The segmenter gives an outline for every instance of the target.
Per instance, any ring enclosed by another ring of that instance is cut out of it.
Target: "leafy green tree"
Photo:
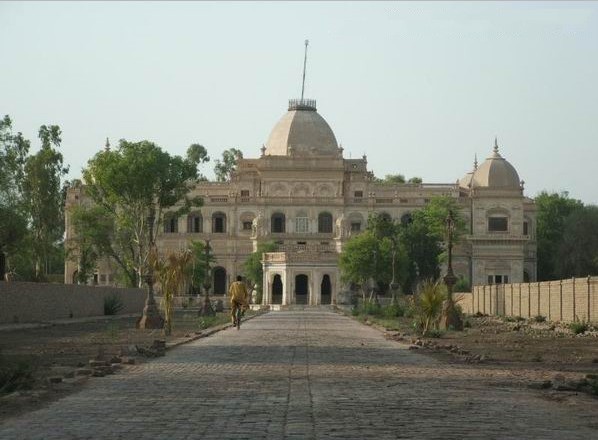
[[[172,156],[150,141],[132,142],[121,140],[117,150],[101,151],[92,158],[83,172],[86,193],[97,207],[101,209],[114,230],[108,235],[112,251],[108,256],[115,260],[126,273],[135,275],[130,276],[131,285],[141,286],[143,278],[148,266],[148,257],[150,249],[154,244],[149,236],[155,238],[163,221],[166,210],[177,217],[189,211],[191,207],[201,205],[201,198],[190,198],[189,194],[198,175],[198,167],[202,156],[197,154],[197,149],[191,147],[186,158]],[[91,224],[83,222],[75,233],[79,233]],[[98,234],[98,240],[106,240],[107,234]],[[96,249],[106,248],[101,243],[94,242]]]
[[[201,144],[191,144],[188,148],[186,153],[188,159],[198,164],[202,164],[210,161],[210,157],[208,155],[207,149]],[[205,176],[198,171],[198,180],[204,181],[208,179]]]
[[[191,289],[193,293],[199,293],[205,279],[206,269],[205,243],[201,241],[191,241],[188,248],[192,256],[191,264],[189,265],[188,276],[191,282]],[[209,253],[209,262],[211,266],[215,261],[214,253]]]
[[[401,174],[388,174],[390,175],[385,175],[385,176],[381,181],[381,183],[392,184],[402,184],[406,182],[405,176]]]
[[[583,203],[579,200],[570,198],[568,192],[556,193],[549,193],[544,191],[536,196],[535,201],[537,209],[537,242],[538,280],[551,280],[559,278],[561,272],[557,269],[557,265],[560,264],[561,256],[559,252],[560,243],[565,232],[566,220],[573,212],[583,208]]]
[[[421,177],[411,177],[408,181],[407,183],[416,184],[421,184],[423,180],[422,179]]]
[[[406,246],[408,257],[410,261],[409,274],[402,287],[407,292],[411,292],[415,284],[421,279],[437,279],[440,274],[439,264],[445,258],[444,244],[447,239],[446,221],[449,211],[453,212],[455,223],[455,229],[453,235],[453,242],[457,244],[466,230],[466,222],[460,214],[460,209],[456,201],[450,197],[442,196],[432,198],[426,207],[413,213],[411,222],[403,226],[401,234],[401,241]]]
[[[48,126],[42,125],[39,131],[39,137],[41,141],[41,149],[34,155],[27,157],[24,167],[23,192],[24,208],[28,216],[31,229],[35,274],[35,278],[39,280],[48,273],[48,262],[53,247],[61,241],[64,231],[64,219],[63,215],[64,195],[62,180],[68,172],[68,166],[64,165],[63,155],[58,151],[61,141],[61,129],[55,125]]]
[[[261,302],[261,298],[263,291],[263,269],[261,261],[263,253],[274,252],[279,248],[274,242],[269,241],[267,242],[262,242],[258,243],[257,250],[249,255],[243,266],[243,274],[252,286],[256,286],[258,299],[258,303]]]
[[[243,155],[241,151],[235,148],[231,148],[222,152],[222,160],[216,159],[215,164],[214,170],[216,177],[217,181],[222,182],[229,181],[232,175],[236,168],[237,162],[238,160],[243,158]]]
[[[558,254],[559,258],[554,259],[556,275],[560,278],[579,277],[598,274],[598,233],[598,206],[589,205],[579,209],[574,209],[566,218],[564,222],[564,233],[558,245]]]
[[[0,122],[0,261],[0,280],[4,278],[3,270],[10,271],[14,270],[13,259],[25,243],[24,241],[28,233],[27,216],[24,208],[22,189],[25,171],[25,165],[30,145],[29,141],[25,140],[21,133],[13,134],[12,129],[12,121],[7,114]]]

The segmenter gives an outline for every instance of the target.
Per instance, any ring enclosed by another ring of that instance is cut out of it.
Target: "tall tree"
[[[568,192],[556,193],[549,193],[544,191],[536,196],[535,200],[537,208],[537,242],[538,280],[551,280],[559,278],[559,274],[556,267],[561,257],[559,253],[559,248],[561,240],[565,231],[565,222],[567,217],[575,211],[583,208],[583,203],[578,200],[570,198]]]
[[[574,209],[566,218],[564,222],[564,233],[558,245],[558,253],[559,257],[555,260],[555,267],[556,275],[560,278],[577,277],[581,277],[589,275],[598,275],[598,233],[598,206],[589,205],[579,209]]]
[[[210,161],[210,156],[209,158],[207,150],[202,144],[191,144],[188,148],[186,154],[187,154],[187,158],[198,164],[202,164]],[[198,180],[206,181],[207,179],[202,173],[198,171]]]
[[[195,149],[189,149],[186,158],[172,156],[150,141],[132,142],[121,140],[117,150],[101,151],[92,158],[83,172],[86,193],[97,207],[101,208],[114,229],[110,233],[110,244],[112,251],[107,255],[116,261],[125,273],[134,274],[134,284],[141,287],[144,275],[148,267],[148,256],[158,231],[163,222],[165,212],[179,216],[189,211],[192,206],[201,206],[201,198],[190,198],[189,194],[198,175],[198,166],[201,161],[201,156],[195,154]],[[82,223],[77,233],[89,225]],[[97,248],[102,249],[101,244],[96,242]],[[107,239],[105,233],[100,240]]]
[[[406,291],[412,291],[413,285],[421,279],[437,279],[440,273],[439,265],[445,257],[444,246],[446,238],[446,220],[449,210],[453,212],[455,221],[455,229],[452,240],[457,243],[466,230],[466,222],[460,214],[460,209],[456,201],[452,198],[443,196],[432,198],[426,207],[413,213],[411,222],[402,226],[401,241],[406,246],[409,258],[411,262],[408,279],[402,287]]]
[[[18,251],[27,235],[27,217],[24,209],[22,189],[25,171],[25,164],[30,146],[30,142],[23,138],[21,133],[13,134],[12,129],[12,121],[7,114],[0,122],[0,280],[4,278],[4,271],[10,271],[14,268],[12,260]]]
[[[243,155],[241,151],[235,148],[231,148],[222,152],[222,160],[217,159],[215,165],[214,169],[217,181],[222,182],[229,181],[232,175],[232,172],[236,169],[237,161],[243,158]]]
[[[39,137],[41,141],[41,148],[35,155],[29,156],[26,160],[24,168],[23,193],[24,206],[28,216],[31,228],[35,274],[36,279],[40,279],[47,274],[47,264],[53,247],[62,239],[64,228],[63,208],[64,204],[63,178],[68,172],[68,166],[64,165],[63,155],[58,151],[61,141],[61,129],[55,125],[42,125],[39,130]]]

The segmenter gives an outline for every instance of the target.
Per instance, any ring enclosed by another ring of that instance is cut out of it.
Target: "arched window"
[[[167,214],[164,218],[164,233],[177,233],[178,231],[178,221],[177,217],[172,214]]]
[[[320,213],[318,217],[318,232],[321,233],[332,233],[333,225],[333,219],[331,214],[326,212],[322,213]]]
[[[402,216],[401,217],[401,224],[404,225],[408,225],[412,223],[413,221],[413,219],[411,213],[406,213]]]
[[[226,295],[226,289],[227,273],[225,268],[221,267],[216,267],[213,271],[213,291],[215,295]]]
[[[197,212],[193,213],[190,213],[187,218],[187,233],[199,233],[203,232],[203,218],[201,214]]]
[[[226,233],[226,214],[225,214],[221,212],[217,212],[212,215],[212,232],[215,233]]]
[[[389,222],[392,222],[392,219],[391,215],[386,212],[381,212],[378,214],[378,218],[381,220]]]
[[[271,232],[274,233],[284,233],[286,229],[285,227],[286,225],[286,219],[284,214],[282,213],[274,213],[271,217]]]

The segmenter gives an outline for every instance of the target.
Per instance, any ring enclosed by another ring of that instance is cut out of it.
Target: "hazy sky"
[[[238,147],[246,157],[257,157],[274,124],[286,112],[287,100],[300,96],[304,39],[310,39],[305,97],[317,99],[319,113],[328,121],[349,158],[367,154],[370,169],[378,176],[393,173],[422,177],[426,183],[452,183],[471,169],[475,153],[481,161],[489,156],[496,135],[503,155],[516,167],[530,197],[542,190],[563,191],[588,203],[598,204],[598,2],[467,2],[459,3],[357,2],[221,3],[199,2],[64,3],[0,2],[0,115],[9,114],[17,131],[22,131],[38,149],[37,130],[41,124],[59,124],[63,132],[63,151],[71,168],[70,177],[79,177],[81,169],[109,137],[114,146],[119,139],[154,141],[171,153],[182,154],[190,143],[203,143],[215,159],[225,148]],[[213,177],[211,163],[203,172]]]

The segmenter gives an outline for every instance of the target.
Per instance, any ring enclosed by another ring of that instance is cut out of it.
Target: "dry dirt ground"
[[[576,390],[556,391],[557,382],[574,381],[598,372],[598,332],[592,331],[576,336],[566,326],[528,321],[508,321],[494,317],[467,317],[470,326],[462,332],[447,332],[436,338],[422,338],[413,331],[411,319],[401,318],[390,320],[359,317],[361,321],[385,331],[387,338],[413,344],[413,349],[422,350],[446,362],[447,367],[454,363],[478,364],[484,374],[502,377],[522,386],[536,386],[547,388],[547,398],[560,400],[575,398]],[[135,328],[136,318],[104,319],[68,324],[0,332],[0,350],[4,358],[26,357],[36,368],[36,380],[32,389],[0,396],[0,421],[22,412],[34,410],[83,386],[89,378],[76,376],[55,384],[48,383],[48,377],[63,376],[79,367],[85,366],[102,351],[105,358],[115,355],[137,355],[135,345],[148,346],[156,339],[164,339],[167,343],[195,336],[201,329],[196,311],[178,311],[173,334],[165,338],[159,330],[139,330]],[[212,325],[229,321],[224,315]],[[143,362],[143,357],[136,356],[136,362]],[[552,386],[541,386],[551,380]]]
[[[229,319],[227,314],[219,313],[215,318],[201,318],[197,316],[197,310],[176,311],[172,335],[164,337],[162,330],[144,330],[134,328],[138,317],[100,317],[96,319],[81,320],[73,323],[48,324],[32,328],[1,329],[0,334],[0,355],[4,362],[23,360],[34,368],[34,379],[30,390],[21,390],[7,394],[0,394],[0,421],[13,415],[36,409],[77,389],[88,380],[87,376],[69,377],[79,368],[88,367],[90,360],[100,358],[108,360],[119,355],[122,359],[133,358],[135,363],[144,362],[144,357],[139,355],[136,346],[143,348],[151,346],[156,339],[163,340],[168,344],[200,336],[205,328],[227,323]],[[63,377],[63,382],[56,384],[48,383],[51,377]]]

